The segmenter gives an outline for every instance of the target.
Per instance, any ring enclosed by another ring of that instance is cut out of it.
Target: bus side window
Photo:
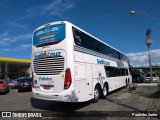
[[[107,78],[108,77],[114,77],[114,67],[105,66],[105,70]]]
[[[106,76],[109,77],[110,76],[110,72],[108,71],[106,71]]]
[[[129,70],[125,69],[125,75],[128,76],[128,71]]]
[[[114,75],[115,77],[120,76],[120,69],[119,68],[115,68],[114,71]]]
[[[121,70],[121,76],[127,76],[128,74],[128,70],[123,68]]]
[[[121,76],[125,76],[125,69],[122,68],[121,71]]]
[[[77,28],[72,27],[73,31],[74,41],[79,45],[81,45],[82,40],[81,39],[79,35],[81,34],[81,32],[77,30],[75,29]]]

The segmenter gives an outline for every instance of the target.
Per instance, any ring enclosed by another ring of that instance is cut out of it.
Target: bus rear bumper
[[[63,93],[59,94],[48,93],[36,92],[32,91],[32,96],[33,98],[47,100],[52,101],[67,102],[77,102],[74,100],[74,96],[70,94],[61,94]]]

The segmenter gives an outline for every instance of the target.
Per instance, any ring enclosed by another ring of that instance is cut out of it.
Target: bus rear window
[[[64,39],[65,39],[65,24],[55,24],[57,25],[53,25],[42,28],[34,32],[33,37],[33,45],[37,47],[39,47],[51,45],[56,44],[60,42]]]

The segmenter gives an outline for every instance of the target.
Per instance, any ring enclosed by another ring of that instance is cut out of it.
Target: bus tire
[[[130,79],[128,77],[128,84],[130,84]]]
[[[128,80],[126,78],[126,86],[124,87],[128,87]]]
[[[99,100],[100,94],[100,90],[98,86],[96,85],[94,89],[94,97],[92,101],[94,103],[98,102]]]
[[[107,97],[108,93],[108,88],[107,84],[104,84],[103,88],[101,92],[101,98],[105,99]]]

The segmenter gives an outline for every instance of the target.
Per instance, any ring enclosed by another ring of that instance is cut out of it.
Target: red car
[[[9,87],[6,81],[4,80],[0,80],[0,92],[6,93],[9,92]]]

